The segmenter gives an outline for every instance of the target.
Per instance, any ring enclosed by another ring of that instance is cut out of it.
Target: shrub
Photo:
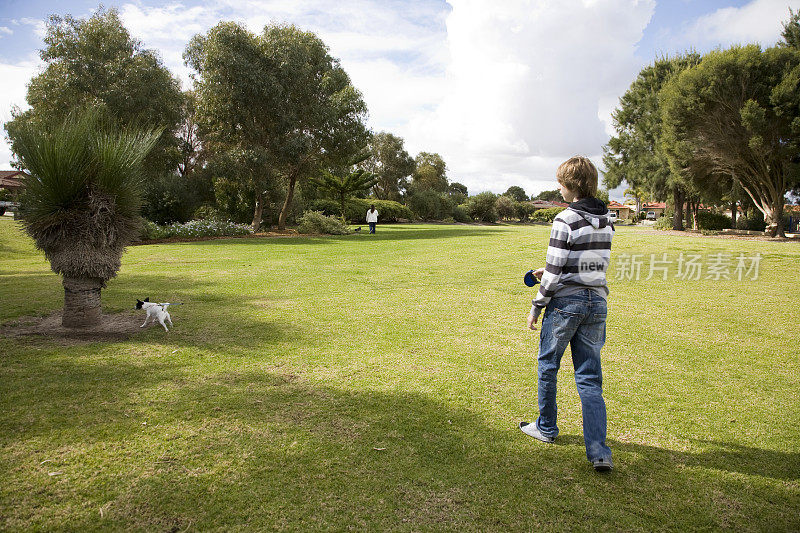
[[[234,236],[247,235],[252,233],[252,229],[249,225],[237,224],[229,221],[209,220],[196,220],[185,223],[176,223],[165,225],[159,225],[148,220],[144,220],[141,236],[143,240],[148,240],[170,238],[177,237],[181,238],[200,237],[223,236]]]
[[[159,224],[168,224],[174,222],[185,222],[191,219],[198,202],[198,197],[189,180],[183,177],[168,175],[162,175],[147,182],[142,213],[145,218]]]
[[[551,208],[539,209],[534,212],[531,216],[531,220],[542,222],[548,222],[552,223],[557,215],[565,209],[564,207],[553,207]]]
[[[332,216],[325,216],[322,212],[309,210],[304,212],[298,220],[299,224],[298,231],[304,234],[321,234],[342,235],[351,233],[349,229],[339,218]]]
[[[464,205],[467,212],[471,218],[478,221],[489,222],[494,223],[497,219],[497,212],[495,207],[496,201],[496,196],[490,192],[484,192],[468,198]]]
[[[737,229],[754,231],[764,231],[766,227],[766,221],[765,221],[762,213],[756,209],[752,209],[747,217],[738,217],[736,227]]]
[[[193,216],[194,220],[224,220],[225,218],[219,211],[218,209],[212,206],[208,205],[203,205],[196,209]]]
[[[446,216],[442,207],[442,203],[439,194],[432,190],[419,190],[412,195],[407,200],[408,206],[416,218],[424,220],[440,220]]]
[[[379,213],[379,223],[395,222],[399,219],[412,219],[413,215],[409,208],[397,202],[388,200],[364,199],[354,198],[347,201],[345,216],[348,221],[352,223],[365,223],[366,212],[373,203]],[[311,202],[310,210],[322,212],[325,216],[331,216],[340,217],[341,208],[339,202],[329,199],[319,199]]]
[[[512,218],[515,214],[516,209],[515,208],[515,201],[508,196],[502,195],[496,198],[495,208],[497,212],[499,218],[504,219],[508,219]]]
[[[4,188],[0,188],[0,201],[11,201],[13,196],[10,190]]]
[[[465,223],[471,223],[472,219],[471,218],[464,207],[465,206],[459,205],[455,205],[452,211],[453,218],[456,222]]]
[[[699,211],[697,214],[698,229],[703,230],[720,230],[732,227],[731,226],[731,219],[727,216],[723,214],[719,214],[703,211]]]
[[[531,202],[526,201],[524,202],[519,202],[515,204],[516,215],[521,222],[529,219],[536,210],[534,206]]]
[[[664,216],[657,219],[654,225],[654,229],[661,230],[669,230],[673,229],[673,218]]]

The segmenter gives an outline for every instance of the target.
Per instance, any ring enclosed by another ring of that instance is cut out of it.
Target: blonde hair
[[[596,196],[598,185],[598,173],[596,168],[592,162],[587,158],[583,156],[574,156],[561,164],[558,168],[556,173],[557,181],[576,194],[580,198],[592,197]]]

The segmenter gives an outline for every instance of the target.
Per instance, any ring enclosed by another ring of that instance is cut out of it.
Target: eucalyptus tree
[[[661,104],[666,146],[671,150],[683,145],[691,158],[706,166],[710,173],[733,177],[769,221],[768,233],[773,236],[784,236],[783,219],[784,194],[800,181],[800,51],[790,47],[777,46],[763,50],[756,44],[709,52],[697,66],[686,70],[671,80],[663,90]]]
[[[446,173],[447,168],[444,160],[438,153],[420,152],[415,159],[416,168],[413,174],[413,178],[412,183],[417,190],[432,190],[439,193],[447,192],[449,182]]]
[[[274,176],[278,176],[286,182],[286,196],[280,211],[278,226],[284,228],[298,181],[318,173],[320,169],[336,166],[350,159],[366,145],[368,134],[365,124],[366,105],[337,60],[331,57],[325,44],[315,35],[290,25],[268,25],[256,36],[237,23],[222,22],[203,35],[195,35],[184,54],[185,61],[197,72],[194,80],[198,101],[198,119],[206,136],[219,146],[234,146],[247,151],[263,151],[265,163],[263,171],[252,177],[256,212],[263,208],[263,191]],[[260,223],[254,215],[254,230]]]
[[[509,197],[513,199],[514,201],[519,202],[527,201],[528,197],[526,193],[522,187],[518,186],[510,186],[504,194],[504,195]]]
[[[62,122],[72,109],[89,107],[102,109],[121,126],[159,128],[163,133],[144,163],[146,171],[153,173],[171,172],[176,169],[180,158],[176,133],[182,114],[183,99],[179,82],[167,69],[154,51],[145,49],[140,41],[133,39],[123,25],[116,10],[101,9],[86,19],[53,15],[47,21],[44,48],[39,52],[45,68],[29,81],[26,100],[31,108],[23,112],[16,108],[6,126],[13,147],[18,131],[23,124],[52,125]]]
[[[62,275],[65,294],[62,324],[67,327],[89,326],[99,321],[101,314],[101,289],[119,272],[123,250],[140,233],[140,212],[144,177],[142,163],[158,141],[161,131],[120,128],[94,111],[75,111],[59,125],[54,127],[33,123],[22,124],[18,128],[13,150],[31,177],[26,178],[20,213],[23,226],[50,263],[52,271]]]
[[[404,139],[387,132],[380,132],[371,137],[368,147],[371,156],[361,164],[363,168],[375,175],[378,180],[372,190],[377,199],[400,201],[408,185],[408,179],[414,172],[417,164],[404,148]]]

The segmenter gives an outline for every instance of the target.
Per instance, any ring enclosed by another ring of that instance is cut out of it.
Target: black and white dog
[[[167,311],[167,307],[182,304],[178,303],[150,303],[149,297],[142,301],[137,299],[136,309],[142,309],[146,310],[146,317],[144,323],[139,327],[145,327],[152,316],[164,327],[165,331],[169,331],[166,326],[165,321],[169,323],[170,327],[173,327],[170,315]]]

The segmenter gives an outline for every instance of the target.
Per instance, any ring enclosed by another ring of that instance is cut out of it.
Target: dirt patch
[[[100,321],[95,325],[85,328],[66,328],[61,325],[62,317],[62,310],[48,316],[42,317],[22,317],[13,321],[0,325],[0,337],[44,340],[65,346],[77,345],[101,341],[123,341],[147,328],[140,328],[143,318],[134,312],[126,312],[101,316]]]
[[[682,237],[718,238],[732,240],[758,241],[779,242],[800,242],[800,238],[795,237],[791,238],[776,238],[760,235],[746,235],[724,234],[704,235],[700,232],[692,231],[660,230],[646,230],[641,232],[642,234],[661,235],[668,235]]]

